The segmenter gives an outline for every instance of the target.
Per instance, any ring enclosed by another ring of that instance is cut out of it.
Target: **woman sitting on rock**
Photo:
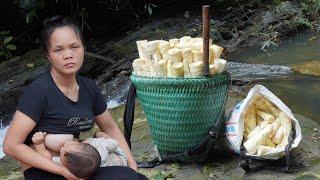
[[[4,143],[4,152],[21,163],[25,179],[79,179],[66,168],[46,158],[34,150],[34,146],[31,140],[32,135],[36,132],[40,131],[52,134],[71,134],[75,138],[79,137],[80,132],[89,131],[93,126],[95,122],[103,133],[104,131],[113,138],[118,141],[119,145],[124,151],[128,159],[128,167],[109,167],[99,168],[92,179],[133,179],[146,178],[143,175],[136,173],[137,167],[136,163],[126,142],[124,137],[108,111],[107,106],[95,81],[76,74],[83,64],[84,58],[84,43],[82,34],[79,28],[71,19],[65,17],[57,16],[44,22],[44,26],[41,33],[41,44],[51,64],[51,69],[33,81],[24,91],[18,102],[17,108],[12,121],[5,138]]]

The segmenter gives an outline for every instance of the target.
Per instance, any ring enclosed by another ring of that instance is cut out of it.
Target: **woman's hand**
[[[61,165],[60,175],[63,176],[68,180],[79,180],[81,179],[77,177],[69,171],[66,167],[62,166]]]
[[[133,159],[129,160],[128,158],[128,167],[129,167],[135,170],[136,172],[137,170],[137,164],[135,160]]]

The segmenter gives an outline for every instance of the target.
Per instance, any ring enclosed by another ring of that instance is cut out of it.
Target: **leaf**
[[[34,18],[35,16],[36,18],[36,12],[34,8],[33,10],[32,10],[26,14],[26,22],[27,24],[32,23],[32,22]]]
[[[0,36],[4,36],[9,34],[10,31],[0,31]]]
[[[9,44],[5,47],[8,49],[13,51],[16,50],[16,46],[12,44]]]
[[[29,15],[26,15],[26,23],[29,24],[30,20],[30,19]]]
[[[9,43],[13,38],[12,36],[6,36],[8,37],[4,37],[3,44],[5,45]]]
[[[152,7],[159,7],[157,5],[153,4],[148,4]]]
[[[27,62],[26,67],[30,68],[34,68],[34,64],[32,63],[28,63]]]
[[[270,41],[270,44],[273,48],[278,47],[278,44],[274,43],[276,42]]]
[[[150,16],[152,14],[152,10],[151,6],[148,5],[148,7],[147,5],[149,14]]]
[[[5,55],[6,54],[2,51],[0,51],[0,57]]]

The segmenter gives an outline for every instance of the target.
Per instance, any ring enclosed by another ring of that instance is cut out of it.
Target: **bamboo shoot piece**
[[[217,69],[216,70],[217,73],[222,73],[224,70],[226,66],[227,62],[226,60],[222,59],[215,59],[214,64],[215,65]]]
[[[173,48],[179,43],[179,39],[175,38],[174,39],[170,39],[169,42],[171,48]]]
[[[184,77],[190,77],[191,75],[190,71],[189,64],[192,63],[193,56],[190,48],[184,48],[186,49],[182,49],[180,50],[183,61],[183,67],[184,73]]]
[[[141,41],[136,41],[137,46],[138,50],[139,58],[146,59],[148,58],[147,54],[144,48],[146,46],[147,40],[139,40]]]
[[[288,138],[292,129],[292,127],[291,120],[282,112],[279,113],[279,118],[281,118],[281,125],[283,132],[283,138],[281,142],[277,147],[285,147],[288,143]]]
[[[165,42],[167,43],[163,43],[159,45],[159,49],[163,58],[163,59],[168,60],[169,59],[168,56],[169,58],[168,50],[170,49],[170,45],[169,42]]]
[[[272,125],[268,125],[260,132],[262,133],[258,133],[254,136],[248,139],[244,144],[244,146],[249,154],[253,155],[254,154],[257,152],[259,146],[262,145],[269,136],[272,131]]]
[[[265,142],[265,145],[268,146],[272,147],[276,147],[276,144],[273,143],[271,139],[272,138],[267,138]]]
[[[250,138],[254,136],[264,129],[268,124],[266,121],[264,121],[258,126],[256,126],[254,130],[249,133],[248,138]]]
[[[263,119],[258,115],[256,115],[256,124],[259,125],[263,122]]]
[[[167,60],[173,62],[171,63],[182,62],[182,58],[180,54],[180,49],[176,48],[171,48],[173,49],[168,50],[168,55],[169,55]]]
[[[258,155],[259,156],[264,155],[270,152],[271,151],[272,151],[276,148],[267,146],[260,145],[258,148],[257,156]]]
[[[257,110],[257,114],[265,121],[266,121],[270,124],[274,122],[275,121],[275,117],[269,114],[259,110]]]
[[[271,136],[272,134],[272,137],[274,137],[281,124],[281,119],[279,118],[277,118],[273,124],[272,122],[273,127],[272,132]]]
[[[275,117],[278,117],[280,112],[282,112],[277,108],[272,104],[272,103],[265,99],[265,101],[264,99],[266,106],[269,108],[267,109],[271,109],[270,110]]]
[[[244,118],[244,122],[250,130],[251,131],[253,131],[256,126],[256,114],[254,106],[250,106],[248,110],[247,109],[246,114]]]
[[[195,62],[198,61],[202,61],[202,59],[203,53],[199,50],[191,50],[191,51],[193,55],[193,60],[191,61]]]
[[[171,77],[183,77],[183,63],[181,62],[176,62],[178,63],[174,63],[172,66],[172,72]]]
[[[212,75],[216,74],[216,66],[212,64],[211,65],[210,63],[209,68],[210,75]]]
[[[272,139],[272,141],[276,144],[280,144],[281,140],[282,142],[283,136],[283,128],[280,126],[276,133]]]
[[[167,75],[167,64],[166,60],[162,60],[164,59],[157,61],[155,67],[155,69],[157,76],[162,77],[166,77]]]
[[[223,48],[217,45],[213,44],[212,46],[211,44],[210,51],[211,53],[210,64],[214,64],[214,61],[217,59],[219,59],[223,51]]]
[[[139,58],[140,59],[135,59],[132,64],[134,71],[138,76],[144,76],[143,73],[143,65],[145,65],[145,63],[143,59]]]
[[[263,97],[259,97],[255,102],[254,100],[254,103],[259,110],[266,112],[268,111],[268,109],[267,105],[266,105]]]
[[[195,61],[197,62],[193,62],[189,65],[191,76],[194,77],[199,77],[203,75],[203,62],[201,61]]]

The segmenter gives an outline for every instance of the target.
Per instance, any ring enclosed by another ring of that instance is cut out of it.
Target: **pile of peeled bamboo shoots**
[[[139,54],[139,58],[134,60],[132,66],[133,64],[134,73],[139,76],[154,77],[201,77],[203,74],[203,39],[198,37],[199,38],[193,38],[189,36],[185,36],[179,39],[170,39],[169,41],[161,40],[156,40],[152,41],[142,40],[136,42]],[[223,52],[223,48],[217,45],[213,44],[210,39],[209,50],[209,66],[210,74],[212,75],[223,72],[227,62],[226,60],[220,58],[221,53]]]
[[[261,156],[275,150],[277,148],[281,148],[285,147],[288,143],[288,138],[290,133],[292,129],[292,123],[290,118],[283,112],[279,109],[271,102],[266,99],[262,96],[258,96],[251,104],[248,108],[244,115],[244,146],[246,149],[248,154]]]

